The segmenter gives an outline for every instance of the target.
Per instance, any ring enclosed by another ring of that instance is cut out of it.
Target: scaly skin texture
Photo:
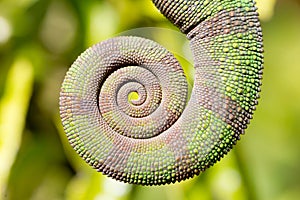
[[[100,172],[123,182],[145,185],[159,185],[184,180],[197,175],[221,159],[229,151],[244,132],[256,106],[261,83],[263,63],[262,35],[254,0],[153,0],[156,7],[190,39],[195,65],[195,80],[190,100],[187,102],[187,85],[186,78],[181,67],[172,54],[153,41],[136,37],[118,37],[101,42],[86,50],[74,63],[69,70],[62,85],[60,97],[60,113],[65,131],[72,146],[84,160]],[[140,97],[136,100],[128,100],[128,95],[133,92],[137,92]]]

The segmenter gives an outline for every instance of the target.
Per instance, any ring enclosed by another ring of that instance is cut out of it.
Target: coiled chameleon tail
[[[86,50],[74,63],[69,70],[62,85],[60,97],[60,113],[65,131],[72,146],[84,160],[100,172],[123,182],[146,185],[159,185],[184,180],[199,174],[222,158],[232,147],[244,132],[257,104],[262,77],[263,59],[262,35],[254,0],[152,0],[157,8],[189,38],[194,58],[195,68],[194,85],[190,99],[187,103],[187,85],[186,78],[179,64],[172,54],[156,43],[146,39],[135,37],[117,37],[100,43]],[[133,100],[127,97],[134,92],[138,94],[138,99]]]

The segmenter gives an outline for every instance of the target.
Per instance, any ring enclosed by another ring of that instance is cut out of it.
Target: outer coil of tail
[[[73,64],[69,70],[62,85],[60,97],[60,112],[64,129],[71,144],[84,160],[100,172],[123,182],[146,185],[159,185],[184,180],[190,178],[211,166],[227,154],[246,129],[256,107],[260,89],[263,65],[263,57],[262,34],[254,1],[250,0],[221,1],[213,0],[152,0],[157,8],[190,39],[190,43],[194,58],[195,75],[194,86],[189,102],[187,102],[187,85],[186,78],[181,67],[172,54],[153,41],[136,37],[118,37],[101,42],[86,50]],[[127,97],[134,92],[138,94],[138,99],[132,100]]]

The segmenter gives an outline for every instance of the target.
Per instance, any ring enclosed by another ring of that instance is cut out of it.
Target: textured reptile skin
[[[157,8],[189,38],[195,65],[194,85],[190,99],[187,103],[187,82],[181,66],[171,53],[151,40],[135,37],[117,37],[101,42],[86,50],[72,65],[66,75],[60,92],[60,113],[64,129],[72,146],[84,160],[100,172],[123,182],[146,185],[159,185],[184,180],[197,175],[221,159],[229,151],[244,132],[256,106],[261,83],[263,64],[262,35],[254,0],[152,0]],[[128,100],[128,96],[133,92],[137,92],[139,96],[137,100]]]

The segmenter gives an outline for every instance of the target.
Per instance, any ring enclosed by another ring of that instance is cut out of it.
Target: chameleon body
[[[117,37],[101,42],[86,50],[72,65],[66,75],[60,92],[60,112],[63,126],[71,145],[86,162],[99,171],[117,180],[129,183],[145,185],[160,185],[184,180],[199,174],[218,161],[229,152],[246,128],[256,107],[260,89],[263,65],[263,56],[262,35],[254,0],[152,0],[156,7],[190,39],[190,45],[194,56],[195,80],[190,99],[187,103],[187,81],[182,69],[172,54],[155,42],[137,37]],[[127,99],[132,92],[138,93],[138,99]]]

